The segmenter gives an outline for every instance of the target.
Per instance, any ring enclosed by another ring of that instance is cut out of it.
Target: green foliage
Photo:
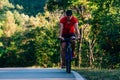
[[[57,9],[62,9],[63,10],[67,8],[65,7],[67,7],[71,4],[69,3],[70,1],[69,0],[48,0],[47,3],[47,9],[50,11],[55,11]]]
[[[35,32],[36,36],[35,40],[36,44],[36,48],[37,62],[38,65],[43,66],[45,65],[49,67],[51,67],[55,64],[56,66],[59,61],[59,57],[60,59],[59,55],[59,51],[58,53],[59,48],[57,47],[59,47],[58,43],[59,43],[57,39],[56,41],[57,38],[56,33],[56,29],[55,31],[56,27],[55,29],[50,28],[48,29],[44,27],[40,27],[42,28],[36,28]]]
[[[94,20],[92,21],[94,21],[92,29],[93,31],[93,35],[95,35],[97,40],[97,42],[99,46],[99,49],[102,50],[98,52],[101,54],[102,60],[102,65],[100,66],[107,68],[118,68],[117,64],[118,65],[120,60],[120,58],[119,60],[120,56],[120,51],[119,53],[120,48],[117,46],[120,46],[120,42],[119,44],[120,36],[119,38],[120,32],[120,28],[119,24],[120,26],[119,17],[120,16],[119,13],[120,9],[118,9],[118,4],[120,3],[116,4],[116,1],[117,2],[119,1],[110,0],[112,1],[106,1],[98,2],[94,2],[97,4],[98,8],[97,10],[93,11],[93,16]],[[115,3],[116,5],[115,7]]]
[[[90,1],[86,2],[88,1],[76,0],[48,0],[47,2],[47,6],[46,6],[49,11],[61,10],[66,11],[64,10],[70,9],[77,6],[82,5],[84,5],[88,3]]]
[[[23,66],[27,66],[38,65],[42,67],[43,67],[46,65],[48,67],[57,66],[57,65],[59,62],[59,54],[58,52],[59,48],[57,49],[58,45],[55,45],[59,43],[58,42],[55,37],[57,37],[56,35],[57,30],[55,29],[59,26],[55,26],[54,22],[58,21],[57,20],[57,16],[54,20],[55,15],[50,13],[46,11],[45,15],[41,14],[36,15],[36,17],[30,16],[24,14],[23,15],[24,11],[20,10],[22,12],[18,12],[20,11],[16,9],[13,10],[8,7],[8,9],[2,9],[2,15],[0,15],[2,18],[0,21],[1,38],[0,39],[0,66],[3,67],[8,67]],[[6,31],[6,36],[4,33],[3,35],[3,31],[5,33]],[[37,27],[39,26],[45,26],[43,27]],[[32,14],[34,15],[33,13],[29,13],[32,15]],[[9,32],[13,32],[12,34]],[[5,5],[4,3],[3,8]],[[19,7],[20,9],[20,6],[16,6]],[[10,3],[8,2],[7,2],[8,4]],[[49,38],[48,36],[49,34]],[[23,14],[20,14],[21,13]]]
[[[100,68],[120,68],[120,47],[119,49],[120,43],[120,11],[120,1],[118,0],[110,0],[106,1],[102,0],[55,0],[48,0],[46,3],[46,0],[30,0],[32,1],[26,0],[1,0],[0,3],[0,67],[4,67],[27,66],[37,65],[43,67],[51,67],[56,66],[58,65],[60,61],[59,46],[60,46],[59,41],[57,38],[59,29],[58,24],[59,18],[61,14],[61,10],[64,11],[67,9],[72,9],[74,14],[78,17],[79,21],[79,25],[81,29],[83,29],[81,48],[81,55],[82,59],[81,62],[81,66],[87,67],[91,66],[90,63],[90,43],[92,47],[94,62],[93,60],[92,66]],[[90,26],[85,26],[88,25]]]
[[[26,0],[16,0],[18,1],[14,0],[9,0],[9,2],[13,4],[15,8],[19,13],[23,13],[30,16],[36,16],[38,13],[43,12],[44,12],[44,8],[46,0],[30,0],[32,1]]]

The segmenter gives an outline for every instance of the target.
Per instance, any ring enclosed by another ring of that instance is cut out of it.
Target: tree
[[[16,32],[16,27],[17,25],[15,23],[14,17],[12,13],[9,11],[6,13],[5,23],[4,21],[3,27],[2,25],[4,35],[9,37],[14,34],[15,30]]]
[[[120,59],[119,61],[119,50],[120,50],[118,46],[120,45],[120,43],[116,40],[119,40],[120,38],[120,37],[117,36],[120,35],[119,32],[120,26],[119,28],[120,21],[119,23],[119,18],[120,14],[119,16],[120,9],[118,8],[119,6],[119,1],[117,0],[101,1],[94,1],[96,0],[92,1],[95,5],[96,3],[97,9],[93,11],[93,25],[92,27],[93,35],[96,36],[97,43],[99,47],[99,51],[96,53],[99,53],[101,56],[102,61],[101,62],[101,67],[108,68],[114,68],[118,67]]]

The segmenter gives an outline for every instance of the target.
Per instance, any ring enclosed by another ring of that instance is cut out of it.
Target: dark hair
[[[72,14],[72,10],[67,10],[66,13],[67,16],[71,16]]]

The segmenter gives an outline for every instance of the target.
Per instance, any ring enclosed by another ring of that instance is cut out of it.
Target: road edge
[[[73,75],[75,76],[76,80],[87,80],[81,76],[81,75],[74,71],[72,71]]]

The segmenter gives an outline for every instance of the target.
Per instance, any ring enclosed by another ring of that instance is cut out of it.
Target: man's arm
[[[79,40],[80,38],[80,33],[78,27],[78,23],[75,23],[74,26],[77,33],[77,36]]]
[[[59,38],[63,40],[65,39],[62,37],[63,25],[64,24],[60,23],[60,27]]]

